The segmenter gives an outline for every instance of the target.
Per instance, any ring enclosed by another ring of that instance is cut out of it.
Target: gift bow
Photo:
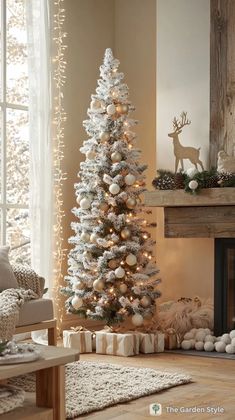
[[[88,331],[85,327],[81,326],[77,326],[75,327],[71,327],[71,331],[72,329],[75,333],[76,332]]]

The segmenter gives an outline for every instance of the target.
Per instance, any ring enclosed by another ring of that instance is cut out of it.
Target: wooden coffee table
[[[16,409],[6,414],[0,415],[0,420],[4,417],[4,420],[19,420],[23,419],[38,420],[65,420],[65,364],[76,361],[80,358],[77,350],[66,348],[60,348],[53,346],[42,346],[42,359],[33,362],[18,364],[0,366],[0,381],[8,379],[12,377],[32,372],[36,372],[36,405],[26,400],[24,406]]]

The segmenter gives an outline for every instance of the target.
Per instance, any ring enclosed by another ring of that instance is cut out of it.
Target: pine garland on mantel
[[[219,172],[214,168],[210,169],[212,170],[199,172],[195,168],[191,168],[185,172],[179,172],[175,173],[171,171],[162,169],[158,169],[157,175],[152,182],[155,189],[164,190],[170,190],[183,189],[187,192],[192,194],[196,194],[202,189],[208,188],[229,187],[235,187],[235,173],[223,172]]]

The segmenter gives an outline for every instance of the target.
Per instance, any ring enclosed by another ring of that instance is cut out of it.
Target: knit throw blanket
[[[14,334],[15,328],[19,319],[19,313],[20,309],[25,302],[29,300],[39,298],[38,294],[31,290],[30,289],[26,290],[21,288],[17,289],[11,288],[12,289],[7,289],[0,293],[0,341],[4,342],[11,340]]]

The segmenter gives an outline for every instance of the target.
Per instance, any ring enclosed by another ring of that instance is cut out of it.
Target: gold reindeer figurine
[[[191,163],[195,165],[196,169],[198,169],[197,165],[199,164],[201,167],[203,171],[204,169],[203,164],[199,157],[200,152],[200,148],[197,149],[193,147],[186,147],[182,145],[181,144],[179,140],[179,135],[182,131],[182,128],[187,125],[191,124],[191,121],[187,119],[187,113],[182,111],[181,116],[181,121],[180,121],[174,117],[173,122],[173,128],[175,130],[167,135],[173,139],[173,143],[175,159],[175,172],[177,172],[179,162],[180,160],[181,165],[181,169],[184,170],[184,165],[183,161],[184,159],[188,159],[192,162]]]

